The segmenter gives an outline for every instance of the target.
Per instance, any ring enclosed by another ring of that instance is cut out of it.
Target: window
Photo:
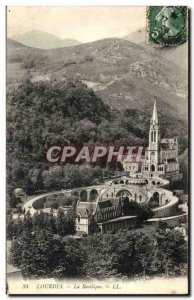
[[[155,141],[153,139],[153,130],[151,133],[151,142]]]

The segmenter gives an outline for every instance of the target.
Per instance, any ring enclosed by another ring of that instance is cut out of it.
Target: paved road
[[[37,210],[33,208],[33,204],[35,200],[36,201],[47,196],[55,194],[59,194],[67,192],[67,190],[62,191],[52,192],[47,193],[37,196],[34,197],[29,200],[25,203],[24,202],[23,209],[25,209],[25,214],[27,211],[31,211],[29,212],[33,215]]]
[[[47,196],[57,194],[61,194],[65,193],[64,194],[69,192],[69,193],[76,190],[81,189],[85,189],[89,188],[91,189],[95,188],[99,188],[99,186],[90,186],[86,187],[83,187],[72,189],[63,190],[59,191],[49,192],[41,195],[35,196],[26,201],[23,206],[23,209],[25,209],[25,214],[28,210],[33,215],[37,210],[33,208],[33,203],[38,200]]]
[[[33,208],[33,204],[35,200],[36,201],[47,196],[56,194],[60,194],[70,192],[75,190],[84,189],[90,188],[90,189],[94,188],[96,189],[100,187],[102,187],[102,189],[107,186],[108,188],[108,181],[107,184],[103,185],[92,186],[76,188],[74,189],[62,190],[60,191],[50,192],[40,195],[33,197],[30,199],[25,203],[24,202],[23,209],[25,210],[25,214],[28,210],[33,215],[37,210]],[[165,184],[168,182],[167,180],[163,179],[162,178],[162,183]],[[157,179],[161,181],[161,178],[157,177],[159,178],[155,177],[157,178],[152,178],[152,180],[157,180]],[[166,205],[171,205],[173,201],[170,203]],[[166,191],[168,192],[170,191],[162,189],[166,192]],[[101,193],[97,196],[100,197]],[[160,209],[162,208],[158,208],[158,210]],[[173,197],[171,198],[176,198],[174,197]],[[161,191],[161,188],[160,189]]]

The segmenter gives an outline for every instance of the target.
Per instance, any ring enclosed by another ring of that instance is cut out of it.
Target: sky
[[[136,30],[146,26],[146,7],[53,7],[10,6],[7,9],[7,37],[13,37],[31,30],[40,30],[45,31],[63,39],[69,38],[76,39],[82,42],[88,42],[109,37],[122,37]]]

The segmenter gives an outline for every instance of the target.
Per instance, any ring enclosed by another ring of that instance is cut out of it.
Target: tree
[[[66,216],[63,211],[64,210],[58,209],[58,211],[56,219],[56,224],[57,234],[61,236],[65,236],[69,234],[74,234],[75,232],[75,212],[73,208],[71,209],[73,210],[69,210]]]
[[[189,171],[188,166],[188,149],[186,149],[184,153],[180,156],[180,171],[183,175],[183,187],[185,194],[188,194],[188,169]]]
[[[18,204],[22,203],[21,202],[21,198],[16,196],[12,193],[12,194],[9,199],[9,204],[11,208],[16,208]]]
[[[21,236],[21,235],[23,231],[23,223],[21,218],[20,220],[19,216],[17,220],[14,220],[12,217],[12,215],[10,215],[7,220],[6,225],[6,232],[7,238],[8,240],[12,240],[13,238]]]
[[[20,235],[15,237],[12,241],[9,258],[11,264],[22,269],[24,276],[29,277],[54,277],[61,278],[73,276],[86,276],[92,278],[96,278],[125,277],[132,278],[144,276],[163,275],[179,275],[186,274],[187,270],[187,243],[184,239],[183,235],[175,230],[166,231],[162,229],[157,229],[146,232],[134,232],[122,230],[114,234],[107,233],[105,234],[95,234],[85,237],[81,240],[77,240],[69,237],[63,237],[53,232],[47,227],[41,229],[37,227],[32,231],[28,225]],[[26,222],[26,225],[31,223]]]
[[[49,206],[53,209],[58,209],[59,205],[58,205],[57,201],[53,201],[53,203]]]
[[[167,222],[160,220],[159,219],[158,225],[159,229],[161,229],[166,230],[168,226]]]
[[[80,241],[82,248],[87,254],[87,259],[84,265],[84,271],[89,278],[95,278],[100,279],[109,278],[117,275],[116,262],[117,264],[117,245],[118,247],[117,238],[118,236],[110,234],[96,234],[89,236]]]
[[[144,276],[153,274],[155,270],[155,266],[153,264],[153,258],[155,254],[155,240],[153,236],[151,236],[144,234],[140,233],[136,238],[135,249],[135,264],[136,274],[139,274]]]
[[[137,209],[136,214],[137,212],[137,219],[139,223],[141,223],[153,217],[153,210],[148,206],[150,205],[144,204],[142,205],[140,205]]]
[[[56,222],[56,226],[58,235],[63,236],[65,236],[67,231],[67,220],[63,211],[64,210],[58,209],[57,217]]]
[[[75,234],[76,232],[76,226],[75,222],[76,214],[76,205],[74,205],[69,209],[68,210],[66,215],[67,219],[67,235],[70,234]]]
[[[67,80],[58,82],[54,80],[50,82],[33,82],[29,76],[15,89],[8,91],[7,97],[9,105],[8,116],[7,140],[8,144],[8,179],[9,185],[14,187],[19,186],[25,187],[26,192],[30,194],[45,187],[51,189],[55,188],[60,189],[67,186],[75,185],[78,181],[68,177],[64,178],[62,172],[58,175],[56,181],[53,173],[47,172],[45,167],[46,163],[44,149],[45,145],[57,144],[59,140],[62,144],[66,139],[77,144],[97,139],[97,128],[103,119],[111,119],[111,115],[109,107],[104,104],[101,99],[96,96],[94,92],[85,85],[80,80]]]
[[[184,239],[183,235],[179,232],[173,229],[166,232],[162,231],[158,231],[155,235],[156,239],[156,244],[157,246],[155,254],[155,264],[157,267],[157,272],[161,274],[174,275],[180,275],[182,272],[182,267],[184,272],[185,270],[184,266],[188,265],[187,264],[187,243]]]
[[[33,219],[29,211],[24,215],[23,224],[22,222],[23,230],[23,231],[28,232],[32,232],[33,228]]]
[[[40,190],[44,188],[42,173],[43,172],[41,168],[36,168],[32,169],[29,176],[30,176],[31,181],[34,188],[34,190]]]
[[[16,237],[16,230],[15,223],[12,217],[12,215],[11,215],[7,218],[6,227],[6,231],[7,239],[9,240],[13,238],[15,235]]]
[[[41,211],[34,214],[32,220],[33,218],[33,230],[40,230],[48,227],[48,222],[46,216],[46,215],[41,209]]]
[[[83,270],[83,266],[86,260],[86,255],[83,249],[82,250],[78,241],[71,238],[66,238],[62,240],[63,250],[61,258],[59,264],[55,269],[52,274],[56,277],[67,277],[82,276],[84,272]]]
[[[127,197],[126,196],[123,200],[123,207],[122,205],[123,213],[126,215],[136,215],[137,217],[137,222],[140,224],[153,216],[153,212],[149,205],[144,204],[140,204],[135,201],[129,201],[129,198]]]
[[[21,268],[22,263],[23,245],[22,237],[20,234],[20,237],[15,238],[11,241],[11,245],[10,250],[8,254],[8,262],[12,265],[16,267]]]
[[[27,176],[24,183],[24,187],[26,194],[31,195],[32,195],[34,191],[34,187],[31,179],[29,176]]]
[[[135,212],[133,205],[134,204],[129,201],[129,197],[125,197],[123,200],[122,208],[124,215],[129,215],[135,213]],[[135,202],[134,203],[135,205]]]
[[[59,277],[80,275],[83,272],[81,271],[84,261],[85,257],[79,246],[78,242],[72,239],[69,239],[64,242],[59,235],[54,235],[47,229],[41,229],[33,231],[35,232],[24,231],[21,236],[13,240],[11,247],[10,254],[10,263],[17,267],[22,269],[22,272],[25,277],[54,277],[52,276]]]
[[[54,234],[57,234],[56,222],[56,218],[53,214],[53,210],[51,208],[51,211],[49,215],[48,214],[49,225],[48,227],[50,231]]]

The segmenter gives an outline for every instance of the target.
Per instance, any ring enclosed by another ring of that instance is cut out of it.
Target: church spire
[[[149,140],[149,146],[148,159],[151,165],[151,170],[153,171],[157,169],[157,166],[159,162],[159,156],[160,138],[160,131],[158,119],[157,106],[156,101],[155,99],[153,111],[150,123]]]
[[[155,99],[154,105],[153,112],[151,120],[152,125],[153,124],[158,124],[158,120],[157,107],[156,101]]]

